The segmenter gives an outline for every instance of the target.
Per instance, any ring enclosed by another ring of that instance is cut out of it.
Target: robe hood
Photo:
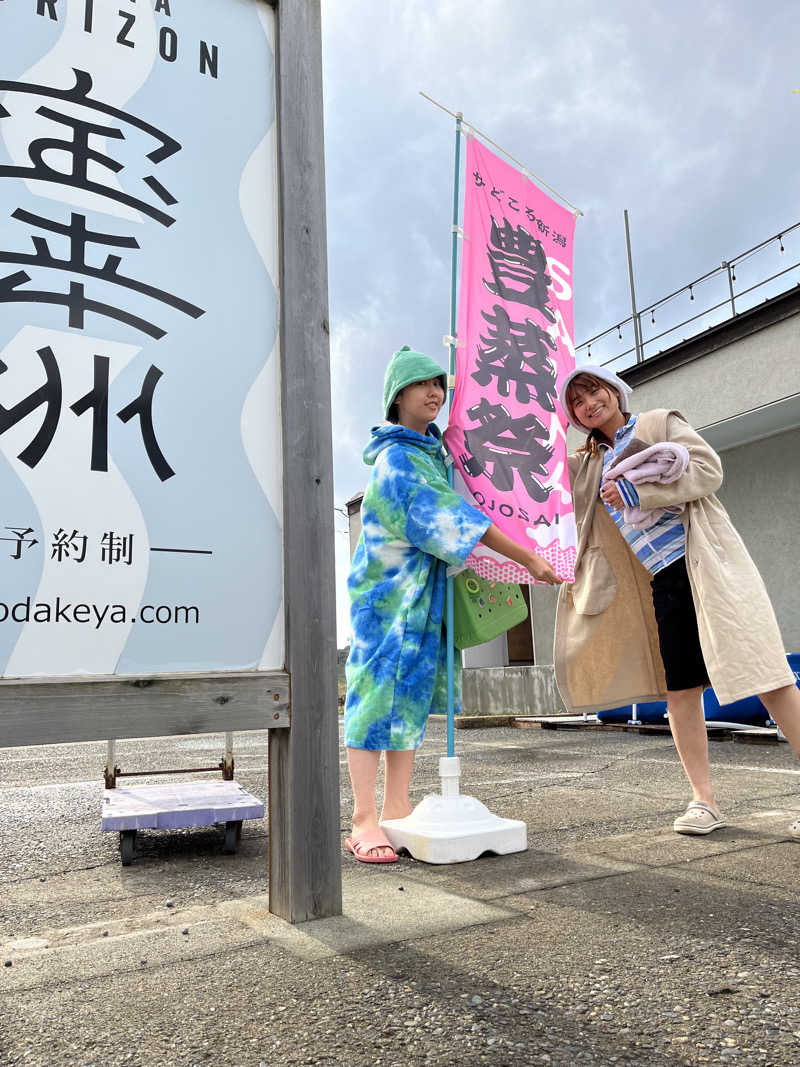
[[[391,445],[398,443],[417,448],[435,454],[442,450],[441,433],[436,425],[431,423],[428,428],[428,432],[424,435],[402,425],[390,424],[382,424],[372,428],[372,436],[363,453],[363,460],[368,466],[372,466],[381,452]]]

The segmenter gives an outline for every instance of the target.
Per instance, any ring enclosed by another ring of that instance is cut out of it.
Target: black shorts
[[[685,559],[681,557],[655,575],[651,582],[654,611],[658,629],[660,650],[665,672],[668,691],[710,686],[709,679],[700,644],[697,621]]]

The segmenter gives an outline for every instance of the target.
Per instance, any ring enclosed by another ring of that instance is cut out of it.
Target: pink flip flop
[[[359,862],[368,863],[392,863],[398,860],[397,855],[382,830],[375,830],[351,836],[345,840],[345,847]],[[372,856],[368,854],[371,850],[380,847],[393,849],[390,855]]]

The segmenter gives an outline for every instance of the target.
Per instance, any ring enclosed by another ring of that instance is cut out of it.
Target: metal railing
[[[605,365],[633,356],[629,363],[640,362],[657,352],[647,348],[687,326],[697,324],[688,336],[696,336],[702,331],[732,318],[756,304],[761,297],[765,300],[787,290],[788,286],[772,284],[800,267],[800,260],[762,277],[762,264],[768,253],[781,258],[785,255],[789,237],[800,241],[800,221],[732,258],[649,305],[630,315],[576,347],[576,360],[580,363],[582,351],[586,358]],[[687,296],[690,303],[696,302],[695,289],[708,296],[709,305],[679,321],[681,303]],[[626,342],[626,335],[634,342],[612,356],[608,350]],[[673,339],[663,347],[670,347],[679,341]],[[772,287],[765,293],[761,291],[768,286]],[[647,337],[644,331],[652,331]]]

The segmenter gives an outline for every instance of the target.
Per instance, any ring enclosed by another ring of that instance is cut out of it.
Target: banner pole
[[[427,794],[407,817],[382,821],[381,826],[395,849],[406,849],[415,859],[430,863],[449,864],[473,860],[487,852],[502,854],[524,851],[527,847],[527,830],[524,822],[495,816],[489,809],[474,797],[462,795],[460,791],[460,758],[454,754],[455,701],[454,594],[453,580],[447,577],[445,610],[446,632],[446,666],[447,754],[439,757],[440,794]],[[459,226],[461,136],[467,131],[461,114],[457,112],[453,198],[452,227],[450,333],[442,339],[449,349],[449,365],[447,389],[448,413],[452,418],[456,380],[457,348],[465,343],[465,338],[457,339],[458,317],[457,296],[459,236],[465,236]],[[454,486],[454,467],[451,456],[447,469],[449,486]],[[463,263],[472,271],[471,257],[462,249]],[[466,155],[471,167],[471,153],[475,143],[467,140]],[[469,180],[466,184],[465,198],[473,192]],[[472,211],[465,206],[464,215],[470,210],[470,227],[473,223]]]
[[[460,156],[462,114],[458,111],[456,118],[451,257],[450,341],[449,346],[448,417],[452,408],[456,368],[457,289]],[[447,683],[447,757],[454,757],[454,646],[453,637],[454,615],[453,577],[448,577],[446,581]],[[454,467],[452,461],[448,467],[448,481],[452,488],[454,481]]]

